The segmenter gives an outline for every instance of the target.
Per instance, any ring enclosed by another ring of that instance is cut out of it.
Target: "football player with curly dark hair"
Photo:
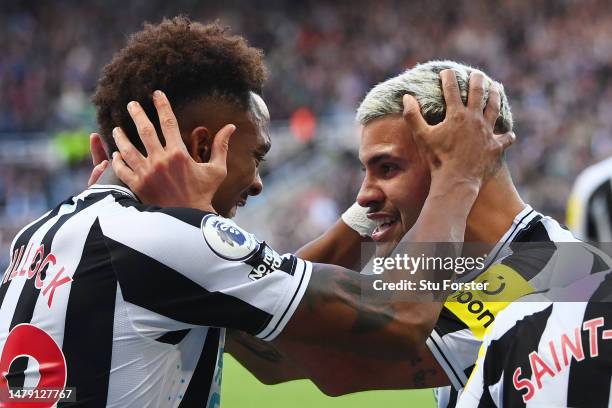
[[[117,52],[110,63],[104,68],[93,98],[101,135],[111,151],[116,150],[111,131],[117,126],[123,129],[131,142],[143,152],[143,146],[126,106],[131,101],[137,101],[151,119],[157,117],[152,98],[154,89],[162,89],[171,101],[185,141],[192,156],[208,161],[214,135],[228,122],[237,126],[231,142],[228,166],[229,173],[213,202],[215,209],[225,216],[234,215],[237,206],[244,205],[248,196],[258,194],[263,186],[256,169],[271,145],[267,127],[269,115],[261,96],[266,74],[262,51],[249,46],[243,37],[231,35],[228,30],[217,23],[205,25],[191,21],[185,17],[174,17],[156,25],[146,24],[143,30],[132,35],[124,48]],[[159,131],[159,121],[153,120],[154,125]]]

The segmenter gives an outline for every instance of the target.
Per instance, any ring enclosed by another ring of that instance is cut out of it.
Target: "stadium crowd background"
[[[432,59],[455,59],[481,68],[505,84],[513,110],[518,141],[508,154],[512,172],[524,198],[537,209],[562,221],[570,186],[580,169],[612,154],[612,2],[603,0],[563,1],[406,1],[222,1],[61,1],[0,2],[0,188],[0,250],[4,255],[16,230],[85,185],[91,166],[87,152],[88,132],[96,130],[95,113],[89,101],[101,68],[124,42],[127,34],[139,30],[143,22],[183,13],[198,21],[220,20],[264,50],[271,77],[264,92],[273,120],[273,149],[263,169],[265,192],[239,213],[239,221],[282,251],[291,251],[324,230],[354,199],[362,176],[355,155],[359,138],[353,115],[358,102],[373,85],[415,64]],[[8,256],[1,257],[0,266],[6,266]]]

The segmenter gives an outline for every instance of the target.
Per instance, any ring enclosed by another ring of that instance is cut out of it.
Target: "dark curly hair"
[[[125,47],[117,52],[110,63],[104,67],[92,100],[97,109],[97,119],[102,137],[112,150],[117,150],[111,136],[113,127],[120,125],[134,145],[144,152],[143,147],[132,120],[125,106],[132,100],[138,101],[159,131],[159,123],[152,99],[153,90],[160,89],[166,93],[180,122],[180,111],[187,103],[207,97],[219,98],[229,102],[244,110],[248,109],[250,92],[261,94],[266,75],[262,51],[249,46],[243,37],[230,34],[227,28],[215,23],[205,25],[191,21],[187,17],[181,16],[164,20],[158,24],[145,24],[143,30],[130,36]]]

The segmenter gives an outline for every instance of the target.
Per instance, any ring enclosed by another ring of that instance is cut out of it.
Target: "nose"
[[[357,196],[357,201],[360,206],[364,207],[375,208],[379,207],[384,201],[384,195],[381,189],[379,188],[366,176],[363,181]]]
[[[263,183],[259,173],[258,171],[255,178],[253,182],[249,188],[248,194],[251,196],[255,196],[261,193],[263,189]]]

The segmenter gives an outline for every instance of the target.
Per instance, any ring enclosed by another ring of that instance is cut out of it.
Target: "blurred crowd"
[[[264,94],[274,120],[281,124],[305,109],[321,121],[340,119],[350,122],[358,102],[373,85],[418,63],[433,59],[453,59],[479,67],[504,84],[514,113],[518,141],[508,156],[513,174],[524,198],[536,208],[562,219],[571,181],[583,167],[612,153],[612,2],[605,0],[507,0],[494,2],[486,0],[442,1],[437,0],[309,1],[174,1],[60,0],[56,1],[0,2],[0,147],[4,140],[28,140],[32,132],[49,134],[68,129],[95,129],[95,116],[89,100],[101,68],[124,42],[126,35],[141,28],[143,21],[157,22],[163,17],[183,13],[198,21],[219,19],[265,52],[270,75]],[[0,163],[0,238],[5,244],[16,225],[52,205],[60,193],[69,194],[86,180],[89,164],[72,161],[49,169],[30,160],[23,163]],[[358,163],[348,160],[334,160],[334,170],[322,181],[294,194],[295,204],[282,211],[288,231],[273,231],[286,250],[293,249],[320,231],[354,199],[359,180]],[[315,131],[313,140],[295,140],[307,155],[335,155],[318,144],[321,135]]]

